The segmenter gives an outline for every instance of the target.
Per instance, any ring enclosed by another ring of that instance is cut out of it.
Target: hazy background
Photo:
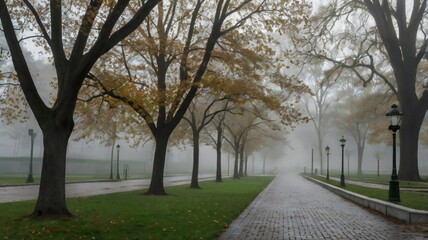
[[[286,133],[288,144],[277,143],[270,147],[249,156],[248,163],[248,174],[261,174],[265,166],[265,173],[276,173],[282,171],[296,171],[303,172],[305,167],[307,172],[311,170],[311,149],[314,149],[313,160],[314,166],[319,172],[320,164],[314,127],[309,123],[300,125],[293,131]],[[9,173],[27,173],[29,168],[30,144],[31,140],[27,129],[32,128],[37,135],[34,144],[34,174],[39,174],[43,152],[41,131],[33,119],[28,122],[9,124],[2,122],[0,126],[0,174]],[[103,145],[96,141],[73,141],[71,136],[68,148],[67,174],[110,174],[111,148]],[[121,170],[124,165],[128,164],[131,176],[135,173],[151,173],[154,150],[153,142],[149,142],[136,149],[129,147],[128,143],[119,140],[120,148],[120,162]],[[339,140],[343,134],[347,140],[345,150],[350,151],[349,168],[352,173],[357,171],[357,153],[354,141],[351,137],[334,129],[330,129],[323,142],[330,147],[330,163],[331,169],[339,170],[341,165],[341,149]],[[48,83],[55,74],[52,65],[44,63],[46,56],[41,55],[35,56],[29,51],[25,53],[27,59],[38,89],[45,101],[49,102],[51,90]],[[192,165],[192,146],[169,147],[166,160],[166,173],[190,173]],[[380,162],[380,172],[385,173],[390,173],[392,168],[392,147],[384,145],[371,145],[367,144],[364,152],[363,163],[363,172],[376,173],[377,162],[374,153],[378,151],[384,153],[384,158]],[[207,173],[214,173],[216,165],[216,153],[212,147],[201,144],[200,155],[200,172]],[[421,175],[428,176],[428,151],[422,144],[419,148],[419,170]],[[233,173],[233,155],[224,152],[222,156],[222,174]],[[0,70],[4,72],[13,71],[10,62],[1,62]],[[3,36],[0,33],[0,45],[6,48]],[[113,163],[116,167],[117,152],[114,148]],[[318,9],[318,1],[314,1],[313,12]],[[345,173],[348,168],[348,159],[345,154]],[[388,119],[385,118],[385,131],[387,131]],[[399,146],[397,146],[397,159],[399,163]],[[324,154],[324,170],[326,166],[326,158]],[[26,46],[30,49],[35,46]]]
[[[265,173],[277,173],[283,171],[296,171],[303,172],[305,167],[308,173],[311,168],[311,149],[314,148],[314,168],[320,169],[320,163],[315,141],[313,128],[311,124],[301,124],[293,131],[287,134],[288,145],[280,143],[249,156],[248,161],[248,174],[263,174],[263,162],[265,162]],[[32,127],[37,135],[34,142],[34,175],[39,174],[41,169],[41,159],[43,152],[41,130],[36,126],[31,126],[28,122],[19,126],[7,125],[2,128],[0,139],[0,174],[11,173],[17,174],[28,173],[29,166],[31,138],[28,134],[28,128]],[[68,149],[67,174],[104,174],[108,177],[110,173],[111,147],[106,147],[95,141],[90,142],[70,140]],[[154,150],[153,142],[149,142],[137,149],[129,147],[125,141],[119,141],[120,149],[120,173],[122,174],[124,165],[128,163],[130,176],[143,173],[147,174],[151,173]],[[166,160],[166,174],[190,174],[192,165],[192,146],[173,147],[169,148]],[[380,162],[380,172],[385,173],[390,173],[392,168],[392,147],[383,145],[367,145],[364,153],[363,172],[368,173],[376,173],[377,162],[373,152],[382,151],[386,156]],[[340,170],[341,164],[341,149],[339,140],[342,135],[333,131],[327,135],[325,142],[330,148],[330,169]],[[216,161],[216,153],[212,147],[201,144],[200,173],[215,173]],[[345,135],[346,141],[345,150],[350,150],[349,167],[351,172],[357,172],[357,156],[353,140]],[[428,175],[427,150],[420,145],[419,155],[420,175]],[[233,164],[234,158],[233,154],[223,153],[222,158],[222,168],[223,174],[227,175],[229,161],[229,174],[233,174]],[[115,147],[113,164],[115,173],[116,166],[117,151]],[[348,160],[345,154],[345,174],[348,168]],[[324,158],[324,170],[326,167],[326,158]],[[397,156],[399,160],[399,146]]]

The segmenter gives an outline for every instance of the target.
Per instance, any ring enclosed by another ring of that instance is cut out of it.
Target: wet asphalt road
[[[71,183],[66,183],[66,198],[97,195],[118,192],[147,189],[150,183],[150,179],[139,179],[137,180],[107,181],[103,182],[93,182]],[[4,186],[0,187],[0,203],[20,201],[37,199],[39,189],[39,185],[22,185],[18,186]],[[190,183],[190,176],[174,176],[172,177],[165,177],[164,182],[164,186],[171,186]],[[213,179],[214,175],[204,175],[200,174],[199,179]]]

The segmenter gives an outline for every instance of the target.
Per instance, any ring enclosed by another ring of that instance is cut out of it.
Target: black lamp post
[[[113,180],[113,167],[114,151],[114,142],[113,142],[111,151],[111,155],[110,170],[110,175],[109,179],[112,180]]]
[[[387,113],[386,116],[390,117],[390,124],[388,129],[392,131],[393,141],[393,156],[392,154],[393,160],[393,164],[392,171],[391,180],[389,184],[389,201],[399,202],[400,200],[400,195],[399,184],[396,166],[396,133],[400,128],[401,117],[403,114],[398,111],[398,108],[396,104],[392,104],[390,112]]]
[[[344,170],[344,148],[346,140],[343,136],[342,137],[339,141],[341,142],[342,152],[341,172],[340,181],[340,185],[341,187],[345,187],[345,183]]]
[[[117,172],[116,179],[119,180],[120,180],[119,169],[119,155],[120,147],[119,143],[116,147],[117,151]]]
[[[32,183],[34,182],[33,173],[33,153],[34,139],[36,135],[36,134],[33,129],[29,129],[28,132],[31,138],[31,148],[30,159],[29,174],[26,180],[26,183]]]
[[[329,159],[330,149],[328,145],[327,145],[326,149],[325,147],[327,158],[327,175],[326,179],[329,180]]]

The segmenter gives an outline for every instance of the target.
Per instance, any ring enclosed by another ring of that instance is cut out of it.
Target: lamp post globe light
[[[390,111],[385,115],[389,117],[390,117],[390,124],[388,128],[392,132],[393,140],[393,149],[392,160],[393,162],[391,180],[389,184],[389,198],[388,196],[389,201],[398,202],[400,201],[400,195],[399,184],[396,165],[396,133],[400,128],[401,117],[403,114],[399,112],[397,104],[393,104]]]
[[[120,147],[119,143],[116,147],[117,151],[117,172],[116,179],[119,180],[120,180],[119,169],[119,157]]]
[[[342,151],[341,168],[340,185],[341,187],[345,187],[345,183],[344,170],[344,148],[346,140],[346,138],[345,140],[343,135],[342,137],[339,141],[341,142]]]
[[[329,180],[329,161],[330,147],[327,145],[326,149],[325,147],[327,158],[327,172],[326,179]]]

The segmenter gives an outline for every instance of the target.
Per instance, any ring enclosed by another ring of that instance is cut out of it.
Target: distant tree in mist
[[[199,146],[200,142],[201,134],[208,124],[210,124],[217,115],[229,110],[218,106],[224,99],[216,99],[211,96],[205,94],[201,96],[196,96],[195,100],[190,105],[186,114],[183,118],[189,125],[192,133],[193,157],[193,161],[192,176],[191,181],[190,188],[200,188],[198,181],[199,163]],[[221,169],[221,165],[217,167]]]
[[[315,16],[311,18],[312,29],[308,35],[301,34],[307,39],[299,39],[307,42],[305,54],[324,60],[344,70],[354,72],[364,86],[377,79],[381,79],[396,96],[400,110],[404,113],[399,136],[400,140],[400,151],[399,178],[405,180],[419,180],[418,157],[418,137],[425,114],[428,108],[428,88],[420,94],[419,87],[424,79],[417,77],[425,57],[428,44],[428,38],[426,32],[426,16],[427,0],[417,1],[402,1],[358,0],[356,1],[324,1]],[[385,111],[389,111],[389,106],[384,106]]]
[[[377,175],[379,178],[380,174],[380,161],[384,159],[385,155],[385,153],[380,151],[377,151],[373,153],[373,155],[375,158],[377,165]]]
[[[368,137],[369,131],[377,131],[373,126],[376,121],[385,120],[385,113],[383,107],[387,99],[384,92],[379,92],[370,87],[362,88],[355,87],[351,79],[349,83],[342,84],[342,89],[338,90],[336,97],[338,101],[333,105],[334,109],[334,121],[337,128],[343,131],[351,136],[355,142],[357,151],[357,172],[360,176],[362,174],[362,170],[364,151]],[[347,143],[348,147],[351,143]]]
[[[336,78],[329,73],[325,68],[316,61],[313,62],[305,65],[304,64],[301,76],[305,81],[313,93],[309,94],[303,98],[304,109],[305,109],[310,121],[314,125],[316,136],[316,144],[320,161],[320,173],[323,174],[323,164],[325,143],[324,142],[325,137],[332,124],[329,112],[334,99],[334,87]]]

